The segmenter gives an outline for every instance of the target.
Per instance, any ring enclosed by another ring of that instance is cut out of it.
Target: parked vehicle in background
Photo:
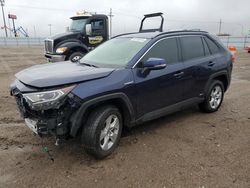
[[[249,54],[250,52],[250,46],[247,46],[246,49],[248,52]]]
[[[50,62],[66,61],[69,60],[75,62],[81,59],[88,52],[109,39],[109,29],[108,18],[106,15],[96,14],[93,15],[88,13],[89,14],[84,14],[71,17],[72,22],[69,31],[65,33],[53,36],[45,40],[45,56],[48,60]]]
[[[83,147],[86,151],[97,158],[103,158],[111,154],[118,145],[123,128],[137,125],[183,109],[193,105],[198,105],[202,111],[209,113],[216,112],[221,106],[224,96],[230,84],[233,64],[232,55],[218,40],[206,32],[198,31],[186,31],[156,32],[162,30],[162,26],[157,29],[153,29],[148,32],[142,29],[137,33],[120,35],[106,42],[83,57],[79,63],[69,63],[65,62],[35,66],[24,70],[16,74],[16,80],[11,86],[11,94],[15,97],[21,113],[27,125],[38,135],[53,135],[59,139],[81,135]]]

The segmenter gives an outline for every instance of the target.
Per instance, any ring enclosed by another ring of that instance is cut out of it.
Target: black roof
[[[152,39],[159,36],[169,35],[188,34],[205,34],[209,33],[205,31],[189,30],[175,30],[177,31],[160,32],[143,32],[127,33],[115,36],[114,38],[118,37],[122,37],[126,38],[124,37],[133,38],[143,38]]]

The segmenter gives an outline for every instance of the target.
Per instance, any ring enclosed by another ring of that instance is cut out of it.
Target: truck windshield
[[[73,19],[70,27],[70,31],[74,31],[72,32],[77,31],[83,31],[84,28],[86,23],[87,19]]]
[[[96,66],[107,67],[125,67],[130,60],[146,45],[149,40],[150,39],[138,38],[115,38],[104,43],[98,47],[94,50],[90,52],[86,55],[80,60],[80,63],[88,63]]]

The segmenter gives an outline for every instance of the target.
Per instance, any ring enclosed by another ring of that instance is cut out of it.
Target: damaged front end
[[[11,95],[15,97],[21,115],[25,120],[26,125],[35,133],[41,136],[47,135],[51,135],[55,136],[60,139],[65,138],[69,135],[71,125],[70,124],[70,119],[73,114],[80,108],[81,104],[81,99],[73,94],[71,92],[74,86],[68,86],[63,88],[52,90],[35,91],[29,92],[20,90],[14,83],[11,87]]]

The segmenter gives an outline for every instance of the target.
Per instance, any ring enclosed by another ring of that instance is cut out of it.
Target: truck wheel
[[[82,143],[86,152],[90,154],[96,158],[99,159],[105,158],[113,152],[117,146],[120,139],[121,134],[122,130],[122,117],[120,112],[116,107],[112,106],[103,106],[93,111],[90,115],[88,119],[86,124],[84,125],[82,135]]]
[[[211,85],[209,89],[205,99],[203,103],[199,104],[199,109],[200,107],[201,111],[208,113],[217,112],[220,107],[222,103],[224,96],[224,86],[222,82],[218,80],[215,80]]]
[[[73,62],[74,63],[80,60],[85,54],[81,52],[75,52],[71,54],[69,58],[69,60]]]

